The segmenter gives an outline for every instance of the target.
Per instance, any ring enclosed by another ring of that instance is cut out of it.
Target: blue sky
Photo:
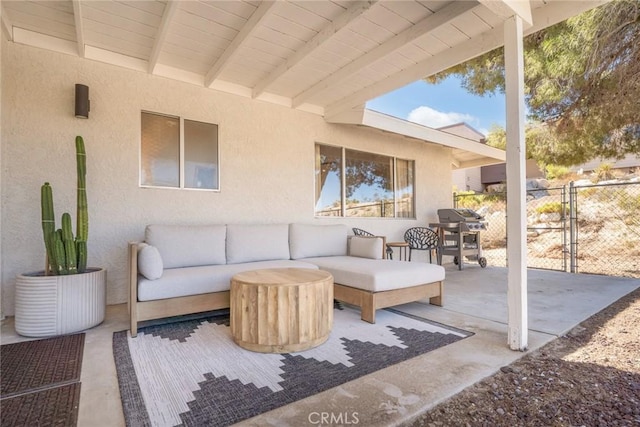
[[[454,76],[450,76],[440,84],[434,85],[418,81],[368,102],[366,108],[436,128],[460,122],[465,122],[485,135],[494,123],[505,127],[505,104],[504,95],[500,93],[489,96],[481,97],[468,94],[465,89],[461,87],[459,79]]]

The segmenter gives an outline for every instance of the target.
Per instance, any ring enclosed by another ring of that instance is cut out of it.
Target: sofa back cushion
[[[226,236],[226,225],[147,225],[145,232],[145,242],[157,248],[161,256],[164,268],[171,268],[226,264],[225,244]]]
[[[226,243],[227,263],[232,264],[260,261],[277,260],[290,260],[289,243],[289,233],[288,224],[231,225],[230,223],[227,227],[227,239]]]
[[[289,241],[291,256],[292,259],[298,259],[312,257],[337,256],[342,256],[347,255],[347,240],[348,230],[347,226],[342,224],[330,225],[320,225],[294,224],[289,225]]]
[[[350,236],[349,241],[349,255],[357,257],[375,259],[383,259],[383,247],[384,239],[381,237],[357,236]]]

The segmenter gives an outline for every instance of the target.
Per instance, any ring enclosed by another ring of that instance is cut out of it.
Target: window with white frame
[[[322,144],[315,144],[315,216],[322,216],[404,218],[414,218],[414,161]]]
[[[140,180],[141,186],[150,187],[219,190],[218,125],[185,119],[178,117],[143,111],[141,115],[141,151]]]

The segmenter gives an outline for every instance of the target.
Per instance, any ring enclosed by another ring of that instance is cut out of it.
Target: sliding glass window
[[[219,190],[218,129],[218,125],[147,112],[141,112],[141,155],[140,182],[142,186],[168,188],[177,188],[215,190]]]
[[[393,157],[320,144],[316,144],[316,199],[315,216],[324,216],[399,218],[414,218],[413,206],[414,192],[414,161],[398,159]]]
[[[315,207],[316,216],[342,216],[342,148],[316,144],[315,149]]]
[[[396,189],[395,193],[396,207],[396,217],[407,218],[415,218],[414,203],[414,174],[415,162],[410,160],[396,159]]]

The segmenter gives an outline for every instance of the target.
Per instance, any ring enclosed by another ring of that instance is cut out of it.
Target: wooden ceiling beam
[[[369,0],[365,1],[356,1],[338,17],[327,25],[300,49],[283,62],[266,78],[255,86],[253,90],[253,98],[258,97],[288,71],[302,61],[335,35],[371,8],[371,6],[377,2],[377,0]]]
[[[530,0],[477,0],[493,13],[503,19],[503,20],[515,15],[520,16],[526,25],[527,27],[533,25],[533,21]]]
[[[453,2],[400,33],[356,59],[318,83],[293,98],[292,107],[297,107],[319,93],[329,89],[400,48],[450,22],[460,15],[470,10],[478,5],[478,3],[465,1],[461,2]]]
[[[11,21],[6,11],[3,4],[0,4],[0,24],[2,27],[2,31],[5,32],[8,41],[13,41],[13,34]]]
[[[465,62],[504,44],[504,36],[503,27],[499,26],[476,36],[449,49],[420,62],[395,74],[361,89],[325,107],[325,116],[333,116],[342,111],[347,110],[398,88],[445,70],[455,65]],[[583,12],[608,2],[610,0],[586,0],[579,2],[555,2],[548,4],[543,8],[533,10],[533,17],[534,25],[525,31],[525,35],[531,34]]]
[[[157,63],[169,30],[170,25],[179,6],[179,1],[173,0],[169,0],[166,5],[163,14],[162,19],[155,38],[153,47],[150,56],[148,67],[148,73],[153,74],[156,68]]]
[[[76,37],[77,48],[79,57],[84,58],[85,56],[84,30],[83,28],[82,11],[81,2],[78,0],[72,0],[74,18]]]
[[[205,86],[210,87],[230,62],[238,53],[241,47],[259,26],[263,20],[267,17],[269,12],[277,3],[276,1],[262,1],[241,30],[208,72],[205,77]]]

